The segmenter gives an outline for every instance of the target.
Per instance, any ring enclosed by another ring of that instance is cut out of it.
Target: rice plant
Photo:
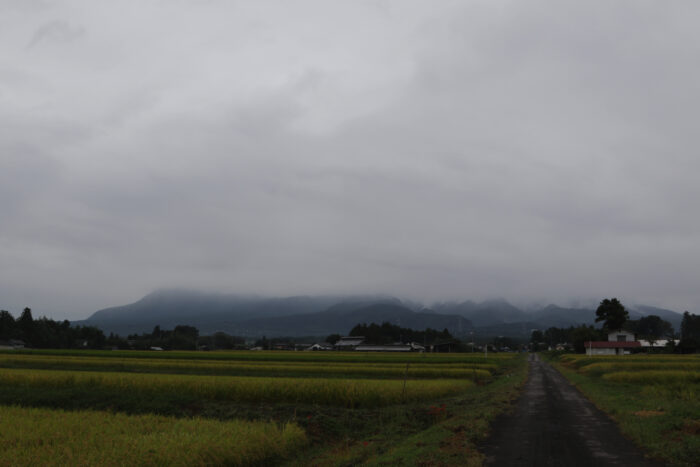
[[[289,456],[307,444],[306,435],[300,427],[292,423],[281,426],[274,423],[235,420],[223,422],[196,418],[187,419],[148,415],[133,416],[93,411],[70,412],[57,410],[0,406],[0,418],[7,429],[0,430],[0,465],[49,466],[127,465],[132,466],[170,465],[175,466],[210,465],[251,465],[268,464],[274,460]]]
[[[2,369],[0,373],[0,387],[18,387],[28,390],[68,390],[109,391],[113,396],[121,394],[125,397],[148,397],[163,398],[169,395],[191,397],[195,399],[218,400],[251,403],[305,403],[349,407],[377,407],[400,403],[439,398],[465,391],[474,384],[468,379],[403,380],[331,379],[327,378],[245,377],[130,373]]]
[[[322,365],[316,362],[242,361],[233,360],[219,361],[180,359],[114,359],[116,358],[39,355],[16,355],[0,354],[0,367],[69,370],[110,371],[198,374],[206,375],[263,376],[343,377],[390,378],[467,378],[479,381],[487,381],[491,379],[491,373],[499,367],[493,364],[450,363],[437,365],[421,363],[408,365],[408,371],[405,364],[370,363],[364,364],[340,362],[328,362]]]
[[[700,371],[656,370],[644,370],[640,371],[623,371],[608,373],[601,376],[605,381],[611,381],[621,383],[649,384],[668,383],[677,383],[681,382],[692,383],[700,382]]]

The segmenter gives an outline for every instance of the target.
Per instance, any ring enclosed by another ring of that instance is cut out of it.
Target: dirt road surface
[[[633,443],[622,436],[617,426],[604,414],[596,408],[574,387],[550,365],[540,360],[536,354],[530,354],[530,374],[514,412],[497,419],[491,435],[480,448],[486,456],[485,466],[554,466],[561,467],[590,466],[630,466],[639,467],[664,465],[645,458],[643,454]]]

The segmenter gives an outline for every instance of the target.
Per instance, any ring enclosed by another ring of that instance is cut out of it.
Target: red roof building
[[[588,341],[584,343],[587,355],[620,355],[624,354],[626,349],[640,348],[642,344],[638,341],[625,341],[621,342],[613,341]]]

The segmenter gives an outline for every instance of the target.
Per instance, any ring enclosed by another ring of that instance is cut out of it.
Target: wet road
[[[587,399],[550,365],[540,360],[536,354],[530,354],[530,375],[513,414],[500,417],[495,423],[492,436],[481,446],[481,450],[486,456],[485,466],[632,466],[639,467],[664,465],[647,459],[633,443],[622,436],[617,426],[605,415],[591,404]]]

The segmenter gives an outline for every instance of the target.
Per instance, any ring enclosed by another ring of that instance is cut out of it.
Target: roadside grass
[[[152,415],[137,416],[90,411],[70,412],[56,410],[0,406],[0,418],[8,429],[0,430],[0,466],[55,466],[121,465],[140,466],[164,465],[181,466],[204,465],[256,465],[276,463],[302,449],[309,441],[303,430],[295,424],[280,425],[267,422],[227,421],[175,418]]]
[[[615,363],[607,367],[599,366],[593,371],[585,371],[586,367],[601,363],[599,358],[579,358],[566,356],[559,361],[553,361],[554,366],[595,404],[618,423],[622,432],[652,456],[677,466],[695,466],[700,458],[700,385],[695,371],[634,369],[637,364],[636,360],[620,361],[630,356],[618,357]],[[676,359],[665,356],[659,359],[663,364],[693,361],[688,358],[680,357]],[[628,365],[628,371],[618,371]],[[606,374],[605,369],[611,370]]]

